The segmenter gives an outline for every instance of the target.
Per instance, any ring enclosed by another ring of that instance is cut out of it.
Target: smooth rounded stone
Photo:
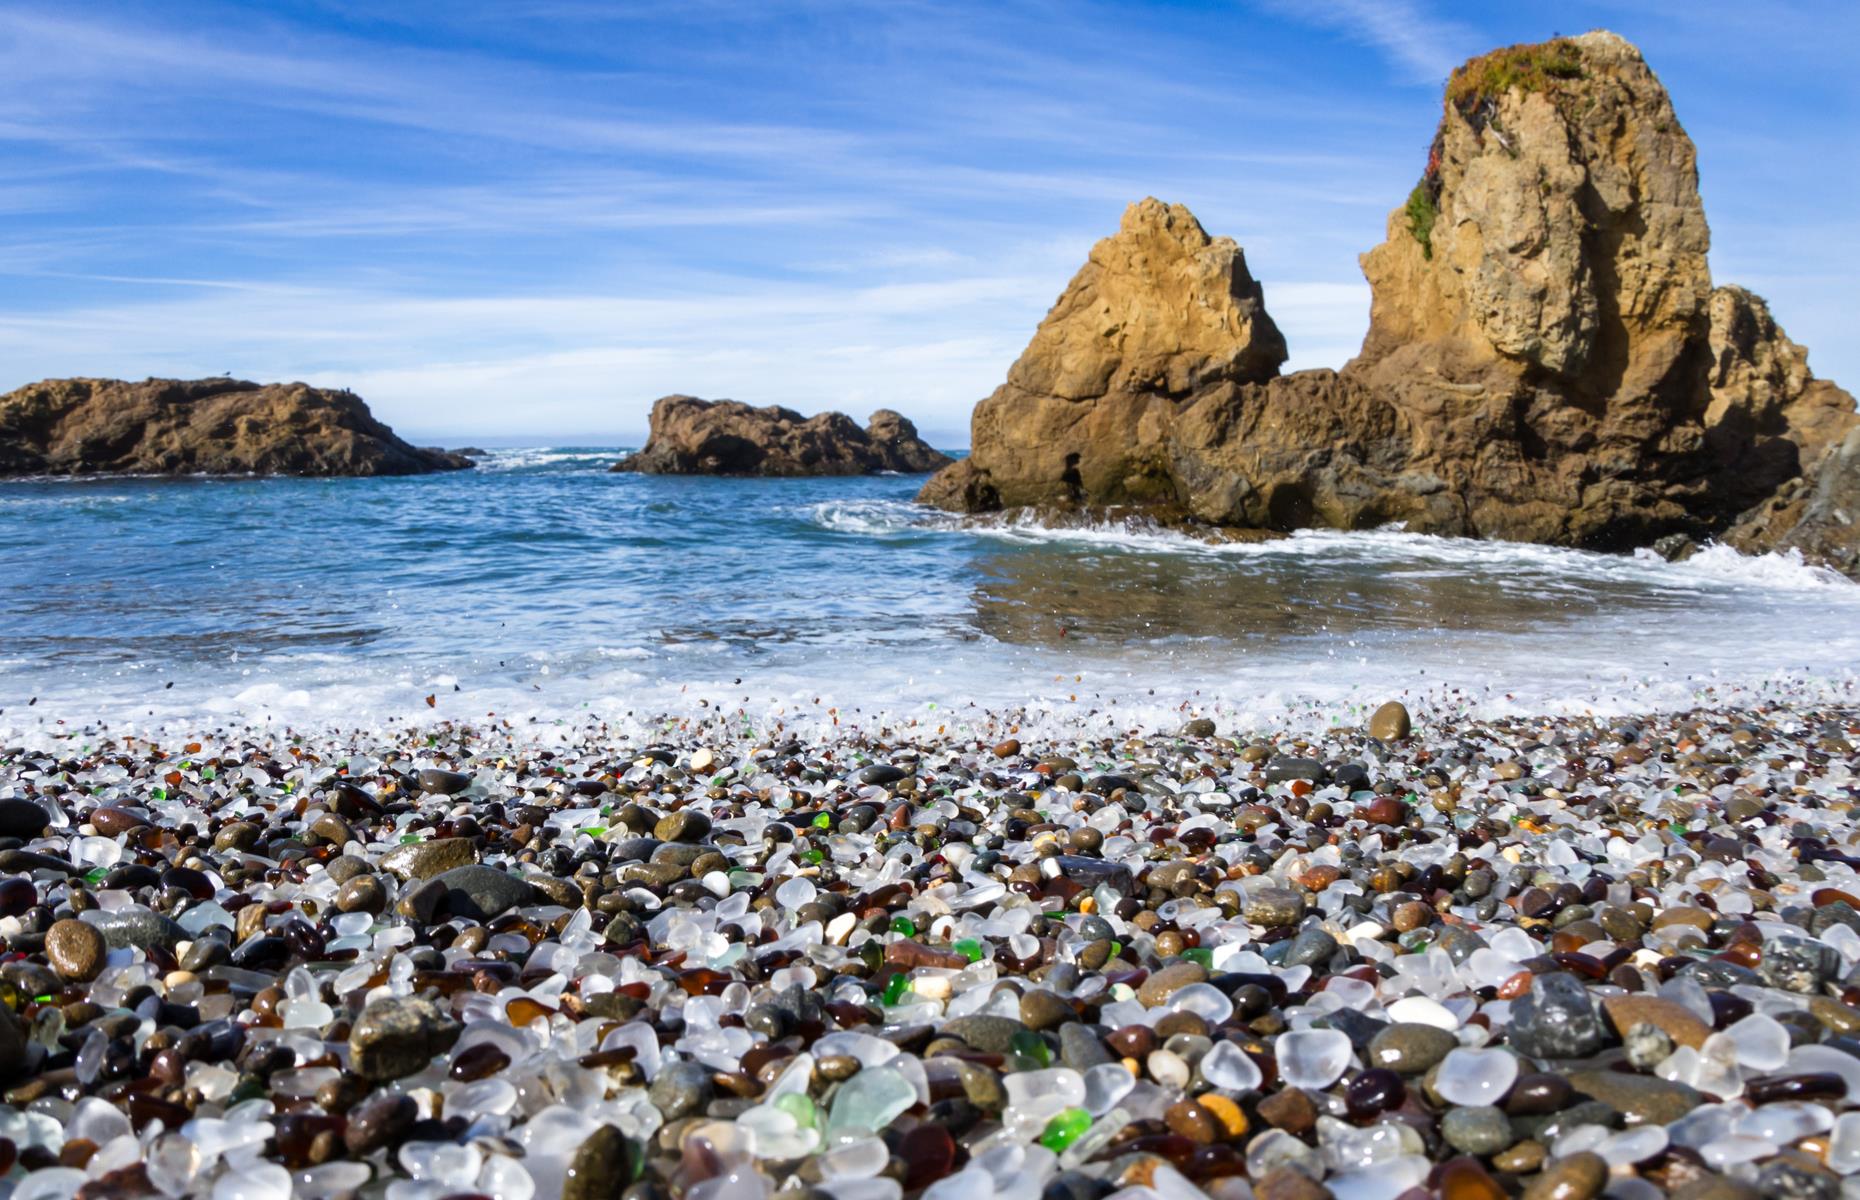
[[[1768,986],[1802,994],[1812,994],[1839,975],[1841,967],[1841,955],[1831,946],[1805,938],[1795,937],[1775,937],[1764,943],[1761,960],[1756,967],[1757,976]]]
[[[1287,888],[1263,887],[1249,894],[1243,905],[1243,917],[1248,923],[1269,927],[1281,927],[1294,925],[1304,917],[1306,903],[1299,893]]]
[[[1216,1140],[1222,1130],[1211,1112],[1191,1100],[1184,1099],[1173,1103],[1164,1111],[1163,1120],[1168,1129],[1198,1144],[1206,1145]]]
[[[472,779],[470,775],[460,772],[437,768],[426,768],[419,771],[416,778],[417,786],[422,793],[432,795],[456,795],[464,791],[471,785]]]
[[[1562,972],[1534,977],[1530,991],[1513,1002],[1505,1032],[1508,1043],[1519,1053],[1538,1058],[1564,1059],[1589,1057],[1601,1049],[1606,1035],[1586,987],[1575,976]]]
[[[1062,997],[1044,989],[1032,989],[1022,995],[1019,1006],[1020,1022],[1029,1029],[1044,1030],[1070,1022],[1077,1022],[1078,1014],[1071,1003]]]
[[[709,1104],[715,1092],[714,1072],[703,1064],[687,1061],[664,1064],[648,1090],[648,1098],[669,1123],[699,1110]]]
[[[852,781],[858,784],[868,786],[884,786],[900,782],[908,778],[908,772],[892,764],[876,763],[862,768],[852,774]]]
[[[1649,1023],[1641,1023],[1630,1026],[1622,1036],[1626,1059],[1636,1070],[1651,1071],[1670,1056],[1674,1049],[1673,1040],[1659,1028]]]
[[[1388,1005],[1386,1011],[1393,1022],[1429,1025],[1451,1032],[1460,1029],[1460,1020],[1440,1002],[1429,997],[1416,995],[1405,997]]]
[[[1601,1194],[1610,1177],[1610,1166],[1601,1156],[1588,1150],[1556,1158],[1545,1166],[1541,1174],[1531,1181],[1523,1193],[1523,1200],[1593,1200]]]
[[[386,908],[387,894],[379,879],[372,875],[364,874],[350,879],[341,885],[334,900],[335,907],[339,912],[348,913],[359,912],[377,916]]]
[[[372,1001],[355,1021],[349,1040],[351,1067],[361,1077],[378,1082],[387,1082],[421,1071],[436,1055],[444,1053],[458,1038],[461,1026],[432,1002],[421,997],[389,997]]]
[[[16,797],[0,799],[0,837],[30,839],[38,836],[50,822],[47,811],[37,803]]]
[[[323,841],[335,846],[340,847],[356,839],[353,829],[347,821],[339,815],[326,812],[313,821],[308,831]]]
[[[1302,930],[1293,938],[1280,963],[1285,968],[1304,965],[1316,967],[1329,962],[1338,949],[1338,943],[1332,935],[1320,927],[1313,926]]]
[[[1610,1022],[1623,1036],[1636,1025],[1646,1024],[1657,1028],[1676,1044],[1698,1049],[1712,1033],[1711,1026],[1699,1018],[1690,1008],[1671,999],[1646,994],[1627,994],[1604,997],[1602,1007]]]
[[[1519,1073],[1519,1059],[1507,1050],[1496,1048],[1479,1049],[1460,1047],[1445,1055],[1430,1078],[1430,1086],[1442,1100],[1455,1105],[1495,1105],[1501,1102],[1517,1080]]]
[[[641,1161],[641,1148],[612,1124],[603,1124],[590,1133],[575,1151],[565,1174],[561,1194],[562,1200],[620,1200],[636,1175]]]
[[[1388,701],[1377,708],[1370,717],[1367,728],[1370,736],[1382,741],[1396,741],[1408,739],[1412,732],[1412,721],[1408,709],[1400,701]]]
[[[136,948],[147,951],[156,948],[171,952],[183,941],[189,938],[188,933],[172,919],[141,905],[133,905],[112,911],[91,910],[82,918],[101,933],[110,949]]]
[[[1707,1173],[1686,1183],[1671,1193],[1672,1200],[1762,1200],[1763,1194],[1753,1185],[1745,1181],[1714,1173]]]
[[[24,960],[0,964],[0,979],[11,985],[24,995],[31,997],[56,992],[62,987],[63,981],[55,972],[45,966]]]
[[[1453,1147],[1463,1153],[1481,1157],[1494,1155],[1508,1147],[1514,1140],[1510,1119],[1498,1108],[1491,1105],[1459,1105],[1447,1110],[1440,1120],[1440,1135]]]
[[[152,823],[146,817],[127,809],[111,806],[101,806],[91,811],[87,819],[94,830],[100,835],[113,838],[135,830],[150,827]]]
[[[1274,1045],[1274,1053],[1282,1079],[1288,1087],[1321,1091],[1337,1081],[1350,1064],[1353,1048],[1349,1038],[1339,1031],[1326,1029],[1288,1031],[1280,1036]]]
[[[1265,767],[1265,779],[1268,784],[1296,781],[1303,781],[1321,785],[1329,781],[1330,773],[1325,764],[1316,759],[1292,756],[1279,756],[1271,759]]]
[[[477,921],[489,920],[507,911],[534,901],[535,889],[527,882],[492,866],[473,864],[447,871],[434,878],[433,882],[445,888],[445,908],[450,915]]]
[[[943,1035],[959,1039],[974,1049],[989,1054],[1006,1054],[1011,1051],[1014,1037],[1026,1028],[1019,1020],[993,1015],[981,1014],[959,1017],[946,1022],[939,1031]]]
[[[1145,1060],[1145,1068],[1151,1079],[1163,1087],[1178,1090],[1188,1087],[1191,1076],[1191,1069],[1188,1064],[1180,1055],[1169,1049],[1158,1049],[1150,1053]]]
[[[1208,979],[1208,971],[1201,964],[1190,961],[1183,961],[1170,964],[1153,973],[1137,988],[1136,997],[1144,1006],[1154,1008],[1166,1003],[1175,992],[1192,984],[1201,983]]]
[[[1192,718],[1178,729],[1178,736],[1193,738],[1210,738],[1215,736],[1217,731],[1216,723],[1211,718]]]
[[[76,981],[88,981],[95,978],[102,968],[109,948],[104,936],[94,925],[75,919],[63,919],[54,923],[46,933],[44,947],[49,964],[63,978]]]
[[[371,869],[367,860],[357,855],[341,854],[330,859],[325,870],[330,879],[339,886],[347,883],[354,879],[370,873]]]
[[[1768,1200],[1837,1200],[1842,1191],[1840,1178],[1822,1168],[1820,1164],[1805,1155],[1786,1153],[1760,1166],[1754,1184],[1759,1193]]]
[[[1655,1077],[1601,1069],[1570,1071],[1567,1078],[1576,1091],[1609,1105],[1624,1114],[1628,1124],[1670,1124],[1705,1102],[1703,1094],[1688,1085]]]
[[[379,864],[381,869],[404,881],[430,879],[447,871],[477,862],[479,856],[475,842],[466,838],[440,838],[398,846],[384,855]]]
[[[1832,1033],[1846,1035],[1860,1033],[1860,1009],[1826,996],[1811,996],[1808,1000],[1808,1010],[1813,1017]]]
[[[1106,1048],[1102,1040],[1090,1027],[1076,1021],[1059,1027],[1060,1059],[1064,1065],[1082,1073],[1093,1067],[1113,1062],[1114,1058]]]
[[[343,1138],[347,1149],[357,1157],[364,1157],[401,1140],[419,1119],[419,1105],[412,1097],[403,1093],[381,1091],[366,1098],[349,1111]]]
[[[1423,1075],[1459,1046],[1458,1038],[1452,1033],[1431,1024],[1404,1022],[1384,1027],[1369,1044],[1365,1060],[1369,1066],[1389,1068],[1406,1075]]]
[[[656,822],[653,828],[653,837],[662,843],[700,843],[711,834],[712,826],[711,818],[703,812],[690,808],[682,808],[667,814]]]
[[[405,891],[394,907],[394,913],[420,926],[432,925],[437,921],[440,908],[448,895],[446,886],[435,878],[419,882]]]

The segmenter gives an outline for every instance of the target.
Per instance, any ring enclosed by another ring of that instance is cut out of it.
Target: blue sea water
[[[1853,699],[1860,667],[1860,587],[1795,561],[1710,551],[1687,563],[1401,534],[1309,534],[1261,545],[1214,546],[1165,532],[1119,526],[1063,530],[961,521],[911,504],[921,479],[724,480],[609,474],[620,448],[496,450],[474,471],[406,479],[232,479],[21,481],[0,487],[0,731],[104,720],[134,725],[239,720],[327,727],[390,719],[560,719],[705,710],[938,717],[1009,705],[1160,721],[1188,708],[1246,719],[1341,720],[1387,697],[1493,711],[1618,711],[1769,694]]]

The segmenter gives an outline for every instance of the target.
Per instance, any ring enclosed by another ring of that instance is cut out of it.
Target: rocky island
[[[190,381],[151,379],[141,382],[76,378],[37,382],[0,397],[0,477],[103,474],[168,476],[185,474],[343,476],[409,475],[471,467],[469,457],[410,445],[372,415],[365,403],[353,392],[316,388],[302,383],[262,384],[225,378]]]
[[[1794,546],[1851,573],[1860,567],[1860,514],[1841,500],[1860,487],[1853,397],[1809,372],[1804,351],[1786,338],[1760,298],[1738,287],[1712,287],[1693,145],[1639,50],[1613,33],[1597,32],[1492,52],[1454,72],[1420,183],[1389,219],[1386,241],[1361,258],[1373,295],[1370,327],[1359,355],[1342,369],[1279,374],[1287,350],[1237,244],[1208,235],[1187,209],[1148,199],[1128,209],[1119,233],[1097,244],[1002,385],[973,412],[971,456],[930,480],[919,499],[961,512],[1133,505],[1216,527],[1363,529],[1400,521],[1410,530],[1611,550],[1722,539],[1749,551]]]
[[[829,412],[809,417],[780,406],[756,407],[730,400],[709,401],[681,394],[658,399],[651,410],[649,438],[644,448],[612,466],[612,471],[649,473],[751,476],[844,476],[885,472],[926,473],[946,467],[953,461],[921,440],[912,422],[887,408],[875,412],[864,430],[843,413]]]

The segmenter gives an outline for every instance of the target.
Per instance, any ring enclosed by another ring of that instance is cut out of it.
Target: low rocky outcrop
[[[708,401],[685,395],[661,397],[651,408],[649,437],[644,448],[615,464],[611,470],[648,473],[747,476],[843,476],[885,472],[924,473],[946,467],[952,460],[922,441],[911,421],[888,409],[875,412],[864,430],[845,414],[830,412],[807,417],[781,406],[755,407],[731,400]]]
[[[1120,232],[1098,244],[998,390],[974,410],[971,456],[930,480],[919,499],[963,512],[1135,505],[1213,525],[1270,530],[1405,523],[1410,530],[1611,549],[1745,533],[1749,547],[1792,545],[1821,556],[1843,529],[1836,449],[1856,426],[1853,397],[1808,372],[1805,353],[1780,331],[1761,299],[1740,288],[1712,288],[1694,152],[1662,86],[1632,44],[1599,32],[1482,55],[1453,74],[1420,183],[1389,219],[1386,240],[1360,260],[1372,292],[1371,324],[1359,355],[1342,369],[1277,375],[1286,350],[1237,245],[1209,237],[1186,210],[1147,200],[1128,209]],[[1812,513],[1822,534],[1793,537],[1770,526]]]
[[[42,381],[0,397],[0,476],[112,474],[129,475],[236,474],[328,476],[406,475],[470,467],[469,459],[440,450],[411,446],[375,417],[354,393],[316,388],[300,383],[263,385],[226,378],[192,381],[150,379],[139,382],[77,378]]]

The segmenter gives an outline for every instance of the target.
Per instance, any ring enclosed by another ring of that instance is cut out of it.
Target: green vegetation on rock
[[[1496,50],[1472,59],[1453,72],[1447,84],[1446,97],[1448,102],[1464,111],[1489,98],[1496,99],[1517,88],[1527,93],[1553,90],[1557,81],[1582,78],[1584,73],[1580,46],[1573,39],[1557,38],[1546,42],[1516,45]]]
[[[1432,259],[1431,235],[1438,213],[1438,207],[1427,180],[1423,180],[1415,185],[1406,202],[1404,210],[1408,219],[1410,232],[1421,246],[1425,257]]]

